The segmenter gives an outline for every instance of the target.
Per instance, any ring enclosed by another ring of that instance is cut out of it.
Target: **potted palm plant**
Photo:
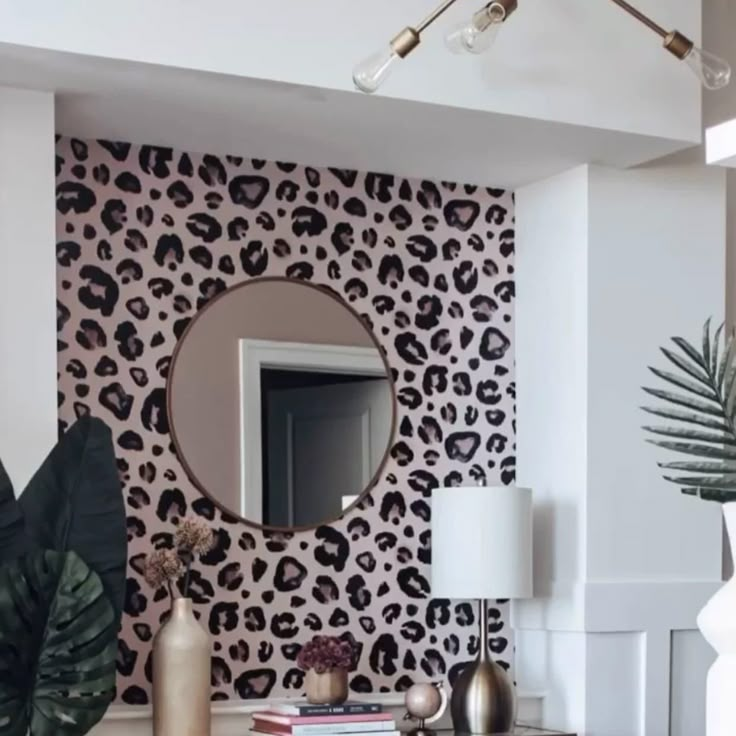
[[[696,347],[681,337],[672,338],[675,349],[661,348],[671,367],[667,370],[649,368],[663,383],[663,388],[644,388],[648,394],[660,400],[657,406],[643,407],[646,412],[666,421],[666,424],[648,425],[643,428],[650,434],[649,442],[660,448],[677,454],[684,458],[659,463],[666,480],[679,486],[683,493],[722,504],[727,529],[733,549],[736,544],[736,341],[734,334],[726,335],[722,325],[712,333],[709,319],[704,326],[701,346]],[[736,700],[732,696],[733,684],[736,680],[736,578],[732,578],[709,602],[698,617],[698,624],[705,637],[719,655],[708,676],[707,711],[707,736],[730,736],[736,733]]]

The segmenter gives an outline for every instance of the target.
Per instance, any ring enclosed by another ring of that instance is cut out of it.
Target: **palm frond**
[[[716,330],[713,339],[711,358],[710,371],[710,376],[716,376],[719,362],[719,349],[721,340],[721,336],[725,325],[723,321]],[[710,319],[707,324],[710,325]]]
[[[732,492],[712,489],[686,488],[682,488],[681,491],[683,494],[695,496],[707,501],[713,501],[721,503],[727,503],[736,500]]]
[[[736,494],[732,491],[726,491],[715,489],[696,489],[696,494],[702,499],[708,501],[714,501],[723,504],[736,501]]]
[[[712,446],[699,443],[679,442],[671,442],[651,439],[647,439],[646,442],[663,449],[682,454],[705,458],[736,462],[736,449],[731,449],[725,446],[718,445]]]
[[[703,442],[712,443],[718,445],[727,445],[736,447],[736,439],[724,433],[718,434],[703,432],[685,427],[669,427],[665,426],[661,427],[646,425],[642,429],[653,434],[674,438],[688,440],[694,442]],[[647,440],[655,444],[661,444],[660,440]]]
[[[726,343],[716,376],[716,386],[718,390],[722,389],[727,369],[733,366],[733,352],[736,345],[733,333],[728,336]]]
[[[715,477],[709,476],[664,476],[665,480],[669,481],[681,486],[694,487],[701,489],[705,488],[736,492],[736,474],[729,474]]]
[[[670,462],[658,463],[659,467],[666,470],[673,470],[691,473],[714,474],[719,474],[725,476],[732,475],[736,480],[736,463],[722,462],[682,461],[672,461]]]
[[[733,335],[725,336],[723,323],[711,334],[711,319],[704,323],[700,351],[682,337],[671,338],[679,351],[662,348],[662,353],[683,375],[653,368],[649,368],[655,376],[671,386],[677,387],[681,392],[656,388],[643,388],[647,394],[661,400],[662,405],[641,407],[643,411],[658,417],[676,422],[675,426],[645,426],[644,430],[656,436],[647,442],[664,450],[690,456],[694,459],[660,462],[658,466],[666,471],[665,480],[678,485],[683,493],[721,502],[736,501],[736,344]]]
[[[702,355],[686,340],[680,337],[673,337],[672,340],[691,360],[707,373],[708,369],[708,356]]]
[[[728,432],[729,428],[725,423],[699,415],[699,414],[671,409],[661,409],[653,407],[641,407],[642,411],[664,418],[701,426],[723,432]]]
[[[676,366],[693,378],[697,380],[706,386],[710,387],[712,385],[707,375],[702,370],[685,359],[681,356],[666,348],[661,348],[661,352]]]
[[[725,407],[726,412],[729,416],[733,416],[734,412],[734,403],[736,399],[736,365],[735,365],[724,387]]]
[[[648,369],[657,377],[679,388],[706,399],[717,401],[718,399],[717,395],[713,389],[702,385],[681,377],[669,372],[652,367]]]
[[[647,393],[675,405],[701,412],[710,416],[723,417],[723,412],[721,407],[716,404],[711,404],[670,392],[656,389],[644,388],[643,390]]]
[[[708,318],[704,324],[702,336],[702,356],[705,370],[709,375],[711,372],[711,347],[710,332],[711,318]]]

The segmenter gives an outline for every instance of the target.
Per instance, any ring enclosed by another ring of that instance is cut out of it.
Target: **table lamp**
[[[504,669],[492,660],[488,647],[488,600],[526,598],[532,597],[532,492],[528,489],[504,486],[440,487],[432,491],[431,538],[432,555],[431,578],[432,598],[462,599],[479,599],[479,652],[476,661],[465,666],[454,684],[451,700],[451,712],[455,731],[459,733],[486,734],[503,733],[511,730],[515,722],[516,698],[514,684]]]

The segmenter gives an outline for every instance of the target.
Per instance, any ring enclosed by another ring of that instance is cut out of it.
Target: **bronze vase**
[[[348,696],[348,685],[347,670],[340,668],[336,668],[323,673],[318,673],[312,669],[307,670],[305,677],[305,689],[307,701],[312,704],[319,705],[336,705],[345,702]]]
[[[170,616],[154,638],[153,647],[153,736],[210,736],[211,652],[210,637],[194,616],[191,598],[178,598],[173,601]]]

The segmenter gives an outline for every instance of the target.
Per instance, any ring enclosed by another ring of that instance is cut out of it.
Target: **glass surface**
[[[713,90],[721,89],[729,84],[731,75],[731,69],[729,63],[711,53],[694,46],[685,58],[687,64],[698,78],[706,89]]]
[[[359,90],[368,93],[374,93],[388,77],[394,67],[400,58],[390,46],[385,49],[368,57],[357,65],[353,72],[353,80],[355,85]]]
[[[465,53],[481,54],[492,47],[496,39],[498,32],[501,27],[501,22],[493,22],[481,28],[472,20],[471,22],[456,27],[445,36],[445,43],[449,51],[456,54]]]
[[[375,337],[352,309],[330,291],[299,281],[284,279],[256,279],[222,293],[201,310],[181,337],[173,357],[168,386],[168,408],[170,429],[178,455],[193,482],[223,509],[253,524],[279,528],[300,528],[316,526],[336,519],[373,483],[388,454],[392,438],[395,412],[392,381]]]

